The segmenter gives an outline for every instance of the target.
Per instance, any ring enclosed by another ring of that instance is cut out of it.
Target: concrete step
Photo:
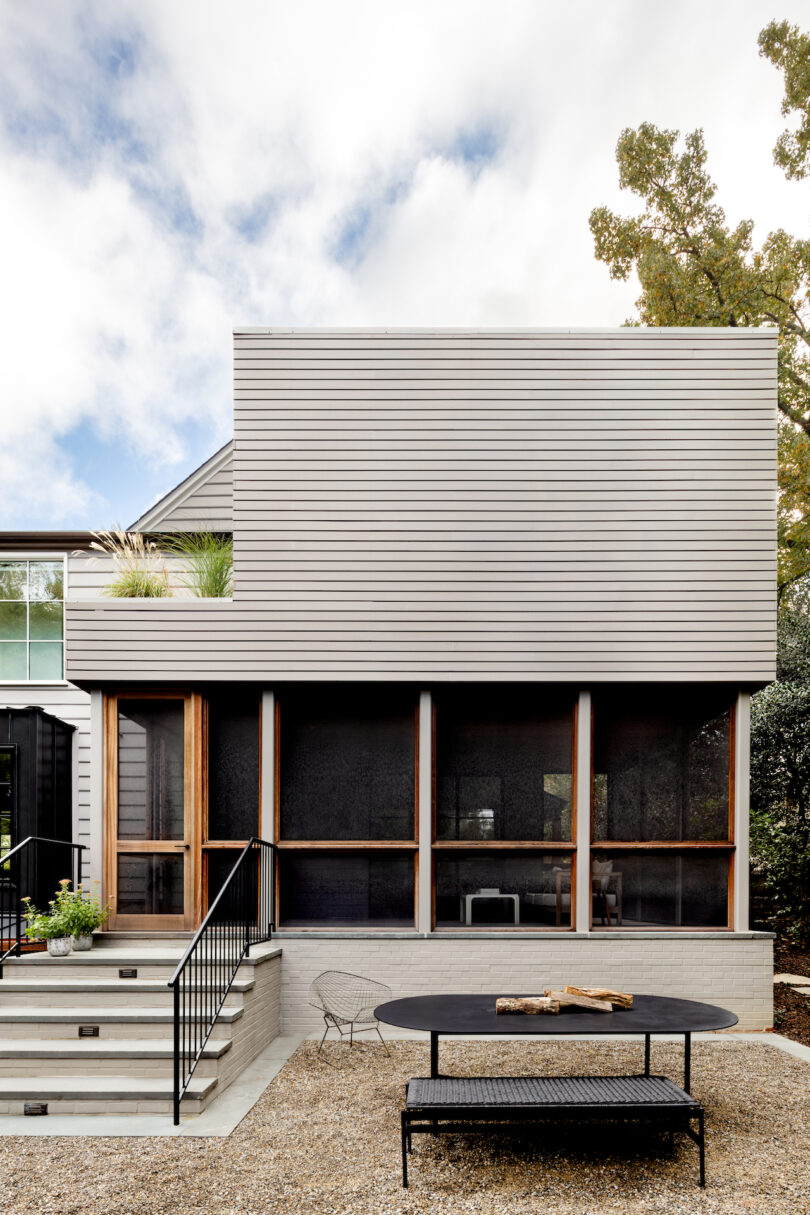
[[[73,1077],[93,1077],[123,1075],[138,1077],[170,1077],[172,1073],[173,1045],[171,1041],[124,1039],[112,1040],[86,1039],[73,1041],[0,1039],[0,1078],[11,1079],[17,1076],[51,1075],[56,1069],[68,1085]],[[232,1040],[208,1041],[203,1049],[194,1075],[201,1078],[217,1076],[217,1062],[231,1049]]]
[[[173,1011],[170,1004],[163,1007],[121,1008],[102,1006],[33,1008],[29,1005],[5,1006],[0,1002],[0,1036],[5,1039],[77,1040],[79,1025],[98,1025],[100,1040],[119,1039],[171,1040],[173,1025]],[[216,1040],[231,1037],[231,1028],[243,1015],[243,1007],[226,1007],[220,1014],[212,1033],[212,1039]]]
[[[120,968],[136,968],[139,979],[153,978],[168,981],[172,976],[182,955],[166,954],[157,951],[123,952],[109,948],[69,955],[64,958],[53,958],[46,953],[31,954],[9,959],[4,963],[4,974],[0,984],[0,992],[7,979],[18,978],[51,980],[65,978],[72,981],[79,978],[98,979],[104,978],[117,979]],[[262,955],[245,957],[239,966],[243,976],[251,977],[254,966],[265,960]],[[230,974],[230,960],[206,957],[206,965],[213,970],[222,961],[221,975]]]
[[[29,1007],[52,1007],[61,1003],[87,1003],[94,1006],[123,1007],[172,1006],[173,993],[164,980],[139,978],[134,980],[88,978],[66,979],[13,978],[9,976],[0,981],[0,1009],[9,1004],[19,1005],[22,997]],[[238,1004],[238,997],[253,989],[256,980],[238,978],[233,981],[225,1007],[233,1007]],[[202,987],[203,991],[219,991],[216,985],[212,988]]]
[[[47,1102],[49,1114],[99,1114],[104,1115],[149,1114],[172,1115],[172,1077],[134,1077],[127,1075],[91,1077],[64,1077],[55,1067],[49,1076],[28,1074],[15,1077],[0,1076],[0,1114],[23,1115],[26,1102]],[[215,1093],[217,1081],[214,1077],[200,1078],[195,1073],[182,1104],[182,1114],[187,1115],[201,1112]]]

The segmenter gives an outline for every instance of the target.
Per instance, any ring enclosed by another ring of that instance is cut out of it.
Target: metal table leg
[[[438,1040],[439,1036],[437,1031],[430,1031],[430,1074],[431,1078],[437,1078],[439,1074],[438,1071]]]
[[[650,1058],[651,1036],[648,1032],[645,1036],[644,1065],[644,1072],[645,1076],[650,1076]]]
[[[687,1032],[684,1036],[685,1040],[684,1055],[684,1091],[688,1094],[690,1093],[691,1073],[691,1033]]]

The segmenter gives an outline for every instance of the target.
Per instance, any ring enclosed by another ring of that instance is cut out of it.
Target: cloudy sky
[[[3,0],[0,9],[0,259],[2,270],[0,369],[0,528],[63,528],[127,524],[231,436],[231,332],[233,325],[616,325],[630,315],[637,285],[614,283],[593,257],[587,214],[598,203],[633,210],[616,185],[614,149],[620,130],[646,120],[683,130],[703,126],[721,202],[732,221],[751,216],[760,239],[774,227],[807,233],[810,183],[788,183],[772,163],[772,147],[781,128],[781,76],[757,54],[756,34],[775,16],[810,28],[810,8],[793,0],[610,1],[491,0],[327,1],[303,0]]]

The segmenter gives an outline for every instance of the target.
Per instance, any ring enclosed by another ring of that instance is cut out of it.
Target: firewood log
[[[565,992],[569,994],[578,995],[609,1001],[615,1007],[625,1009],[631,1008],[633,1004],[633,995],[610,989],[599,987],[584,987],[573,985],[566,985]]]
[[[518,997],[510,998],[504,997],[496,999],[496,1014],[558,1014],[560,1007],[558,1001],[538,996]]]
[[[560,1009],[563,1011],[570,1007],[581,1008],[586,1011],[612,1013],[613,1007],[609,1001],[571,993],[561,990],[545,989],[545,996],[559,1003]]]

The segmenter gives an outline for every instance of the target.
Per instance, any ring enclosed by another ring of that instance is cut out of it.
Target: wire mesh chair
[[[346,972],[326,971],[319,975],[310,985],[310,1004],[323,1014],[325,1029],[317,1052],[321,1054],[329,1029],[335,1028],[340,1036],[339,1043],[342,1047],[347,1039],[351,1049],[355,1032],[376,1032],[390,1058],[390,1051],[380,1032],[378,1023],[373,1010],[381,1002],[391,997],[393,991],[385,984]]]

